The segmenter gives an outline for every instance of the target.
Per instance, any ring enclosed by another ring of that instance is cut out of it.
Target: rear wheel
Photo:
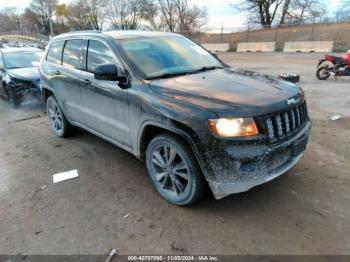
[[[187,144],[178,137],[168,134],[162,134],[155,137],[149,144],[146,151],[146,162],[148,173],[156,189],[161,196],[172,204],[179,205],[188,205],[193,203],[200,199],[204,195],[205,187],[205,182],[197,162],[191,150]]]
[[[57,136],[62,137],[67,137],[73,134],[75,128],[68,122],[65,116],[61,110],[54,96],[50,96],[47,100],[46,105],[46,109],[50,124],[53,131]]]
[[[317,69],[316,75],[319,80],[324,80],[328,79],[331,75],[330,71],[332,70],[331,67],[327,66],[322,66]]]

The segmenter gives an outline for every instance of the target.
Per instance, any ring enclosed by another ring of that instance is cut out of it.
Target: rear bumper
[[[211,170],[213,170],[214,176],[207,180],[215,198],[220,199],[225,197],[231,194],[243,192],[247,191],[252,188],[270,181],[282,175],[294,166],[300,159],[303,155],[307,145],[312,123],[308,122],[302,130],[292,138],[285,142],[276,146],[269,146],[261,144],[239,145],[229,145],[224,147],[220,147],[216,150],[211,150],[210,154],[213,161],[210,161]]]

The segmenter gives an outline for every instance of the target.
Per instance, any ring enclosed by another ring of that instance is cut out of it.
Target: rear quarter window
[[[61,62],[62,52],[64,44],[65,41],[58,41],[52,43],[48,52],[47,58],[46,59],[47,61],[55,64],[59,64],[60,66]]]
[[[67,67],[83,70],[85,70],[85,67],[83,66],[84,54],[86,50],[87,41],[85,40],[76,39],[74,40],[68,40],[65,45],[63,53],[62,64]]]

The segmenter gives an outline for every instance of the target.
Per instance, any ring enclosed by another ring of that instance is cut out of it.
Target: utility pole
[[[221,25],[221,29],[220,42],[223,43],[223,35],[224,27],[222,22]]]
[[[316,21],[316,17],[314,15],[313,21],[311,33],[311,39],[309,40],[314,41],[314,34]]]
[[[50,29],[50,35],[52,38],[54,34],[53,29],[52,16],[52,12],[51,1],[49,0],[48,3],[48,17]]]

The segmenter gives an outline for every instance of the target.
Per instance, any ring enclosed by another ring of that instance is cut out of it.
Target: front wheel
[[[316,77],[320,80],[324,80],[328,79],[331,75],[332,68],[328,66],[322,66],[318,68],[316,73]]]
[[[20,105],[21,104],[19,95],[17,94],[16,90],[14,90],[10,88],[5,88],[5,91],[7,99],[12,108],[18,108]]]
[[[146,151],[146,162],[148,173],[156,189],[161,196],[172,204],[179,205],[188,205],[193,203],[200,199],[204,195],[205,187],[205,182],[197,162],[191,150],[187,144],[178,137],[168,134],[162,134],[155,137],[149,144]]]

